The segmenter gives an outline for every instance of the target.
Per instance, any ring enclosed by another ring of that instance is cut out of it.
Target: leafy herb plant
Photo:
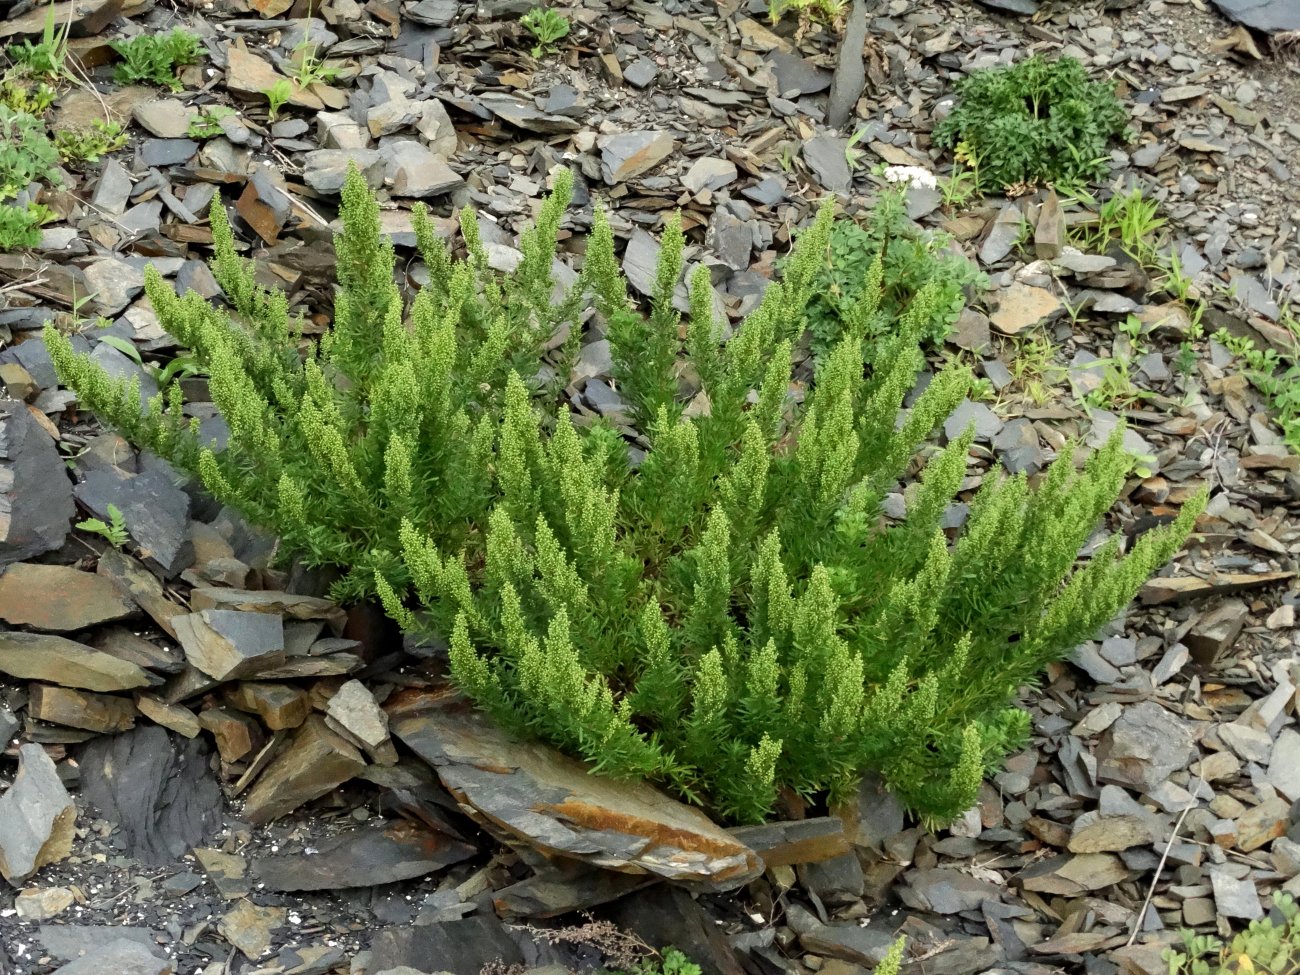
[[[987,279],[970,260],[948,249],[944,237],[924,230],[907,217],[903,188],[884,188],[865,224],[844,220],[834,224],[807,311],[813,351],[819,361],[834,348],[848,327],[862,331],[866,342],[866,358],[873,361],[875,344],[889,337],[903,310],[914,296],[930,286],[933,290],[934,308],[932,317],[921,325],[920,340],[930,344],[941,342],[950,332],[965,304],[967,289],[984,287]],[[880,303],[872,305],[871,296],[876,289],[884,289]],[[880,261],[880,279],[871,278],[872,267]]]
[[[176,27],[169,33],[160,35],[142,34],[126,41],[113,41],[110,45],[124,60],[115,68],[115,80],[120,84],[144,83],[179,91],[182,83],[176,76],[176,68],[197,63],[203,50],[198,38]]]
[[[56,183],[60,181],[58,151],[48,136],[43,122],[32,115],[0,105],[0,201],[13,198],[33,182]]]
[[[571,27],[567,18],[553,9],[539,6],[532,9],[521,17],[520,24],[533,36],[535,43],[531,51],[532,57],[537,58],[554,51],[558,42],[569,34]]]
[[[115,505],[109,504],[106,509],[110,519],[108,523],[98,518],[89,518],[77,523],[76,527],[89,533],[101,535],[115,548],[120,548],[125,545],[129,537],[123,514]]]
[[[40,225],[52,217],[51,210],[39,204],[30,204],[24,207],[0,202],[0,252],[6,252],[34,247],[40,242]]]
[[[7,53],[19,74],[31,78],[55,81],[66,75],[67,39],[70,24],[55,25],[55,6],[52,0],[47,7],[46,20],[42,37],[39,41],[23,40],[8,46]]]
[[[55,135],[55,145],[61,160],[70,163],[95,163],[104,156],[125,146],[127,141],[127,134],[119,122],[95,120],[88,127],[77,130],[58,130]]]
[[[192,139],[201,139],[214,138],[221,135],[223,131],[220,124],[221,119],[237,114],[234,108],[222,105],[210,105],[201,109],[196,117],[192,118],[188,126],[187,136]]]
[[[1067,56],[1052,60],[1036,55],[1013,66],[978,70],[958,84],[958,105],[938,124],[933,135],[937,145],[960,149],[983,194],[1010,187],[1090,181],[1102,175],[1106,170],[1108,144],[1113,140],[1127,140],[1127,115],[1110,84],[1090,80],[1081,63]]]
[[[1264,975],[1297,975],[1300,971],[1300,910],[1291,896],[1284,892],[1277,892],[1273,898],[1274,916],[1251,921],[1246,929],[1238,933],[1226,944],[1220,938],[1183,931],[1184,951],[1169,949],[1162,955],[1168,966],[1169,975],[1229,975],[1257,973]]]
[[[185,414],[179,383],[141,412],[136,383],[113,380],[51,326],[44,333],[57,372],[86,405],[137,443],[198,474],[207,489],[280,535],[287,553],[339,570],[338,597],[377,596],[404,628],[447,641],[454,680],[509,730],[543,738],[612,776],[649,778],[733,821],[761,820],[782,790],[811,798],[847,796],[863,769],[877,769],[908,805],[932,822],[944,821],[970,807],[984,773],[1026,737],[1028,716],[1012,704],[1017,689],[1108,621],[1185,538],[1203,500],[1188,502],[1174,524],[1142,534],[1125,553],[1119,535],[1079,559],[1130,470],[1118,433],[1078,469],[1068,447],[1032,489],[1025,477],[985,476],[955,542],[942,530],[944,512],[966,478],[970,433],[931,451],[904,521],[886,524],[882,501],[912,466],[918,447],[968,392],[970,373],[956,365],[939,372],[904,412],[899,407],[925,364],[919,335],[940,307],[940,285],[929,282],[902,309],[871,363],[865,362],[866,328],[886,299],[883,255],[868,270],[872,286],[821,365],[802,405],[788,401],[795,356],[832,233],[833,211],[824,207],[759,305],[723,344],[705,267],[691,275],[686,318],[673,306],[686,242],[679,222],[666,227],[648,316],[630,306],[608,219],[598,210],[579,280],[558,292],[550,273],[573,176],[561,171],[511,273],[493,272],[473,212],[460,216],[466,258],[457,260],[421,210],[412,219],[430,282],[406,309],[394,282],[394,247],[379,231],[378,205],[354,169],[344,186],[334,327],[303,358],[284,292],[263,290],[237,252],[224,209],[213,205],[214,271],[234,310],[230,314],[193,293],[180,298],[149,268],[145,287],[161,323],[208,369],[213,399],[231,429],[227,447],[215,451]],[[579,428],[556,403],[548,375],[568,376],[588,303],[605,321],[616,375],[648,448],[634,467],[628,442],[607,424]],[[559,361],[544,366],[542,351],[567,330]],[[709,410],[686,410],[685,374],[693,389]]]

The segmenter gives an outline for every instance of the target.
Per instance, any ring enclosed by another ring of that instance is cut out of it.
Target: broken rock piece
[[[272,614],[220,609],[203,609],[198,612],[175,617],[172,621],[188,661],[201,672],[219,681],[251,676],[266,668],[283,663],[285,656],[283,621]]]
[[[15,401],[0,402],[0,564],[7,564],[57,549],[62,546],[69,532],[75,511],[71,481],[50,435],[40,427],[23,403]],[[32,11],[44,20],[45,10]]]
[[[328,728],[320,715],[312,715],[298,730],[288,745],[262,774],[249,792],[244,813],[253,824],[266,823],[286,814],[301,805],[328,793],[364,770],[365,762],[358,749]]]
[[[53,724],[102,733],[122,732],[133,728],[137,712],[131,700],[121,697],[97,694],[45,684],[33,684],[30,689],[28,709],[32,717]]]
[[[326,720],[330,727],[365,750],[378,765],[395,765],[398,757],[390,738],[387,715],[383,712],[368,689],[360,681],[352,680],[342,685],[326,704]]]
[[[39,681],[100,692],[123,691],[158,683],[139,666],[73,641],[58,636],[13,631],[0,634],[0,673],[21,679]]]
[[[19,769],[13,785],[0,799],[0,875],[16,886],[29,878],[42,866],[63,860],[71,853],[76,807],[59,778],[54,762],[39,745],[27,744],[19,748]]]
[[[428,875],[476,854],[476,848],[408,822],[400,821],[383,828],[364,827],[340,834],[318,845],[315,853],[310,858],[297,854],[266,857],[255,862],[253,868],[257,882],[274,891],[309,891],[354,888],[398,882]]]
[[[523,842],[549,856],[572,857],[602,868],[732,889],[757,877],[763,869],[760,857],[697,810],[673,799],[644,782],[620,782],[592,774],[590,767],[541,744],[515,742],[451,691],[402,693],[386,705],[392,733],[432,766],[464,810],[486,828],[514,843]]]
[[[0,619],[15,625],[22,625],[45,631],[70,632],[124,619],[139,612],[110,579],[68,566],[19,563],[11,566],[0,577]]]

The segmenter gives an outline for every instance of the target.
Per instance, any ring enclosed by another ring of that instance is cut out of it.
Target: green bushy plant
[[[8,46],[7,53],[17,72],[28,77],[54,81],[66,76],[67,40],[70,24],[55,25],[55,4],[51,2],[47,5],[46,20],[40,41],[24,39]]]
[[[177,28],[166,34],[141,34],[129,40],[111,42],[110,46],[123,60],[115,69],[115,80],[121,84],[144,83],[179,91],[182,85],[176,75],[176,68],[197,63],[204,49],[196,36]]]
[[[921,340],[936,345],[950,333],[965,304],[967,288],[984,288],[987,278],[965,257],[948,249],[944,237],[924,230],[907,217],[903,189],[885,188],[864,225],[845,220],[835,223],[808,309],[808,320],[814,353],[819,360],[837,344],[848,324],[869,311],[868,320],[852,325],[863,332],[867,343],[865,354],[869,362],[875,359],[874,345],[886,337],[911,298],[929,286],[934,291],[935,313],[922,325]],[[873,305],[864,302],[878,289],[883,289],[881,300]],[[878,259],[881,273],[878,279],[870,275]]]
[[[995,192],[1007,187],[1041,183],[1066,184],[1091,181],[1105,173],[1109,141],[1127,139],[1127,115],[1111,84],[1091,81],[1082,65],[1070,56],[1050,60],[1038,55],[1011,66],[977,70],[957,84],[958,104],[937,126],[933,135],[937,145],[958,150],[959,160],[971,166],[981,192]]]
[[[40,226],[53,215],[48,208],[38,204],[30,204],[24,207],[0,202],[0,252],[7,252],[35,247],[41,240]]]
[[[1163,955],[1170,975],[1295,975],[1300,972],[1300,910],[1291,896],[1280,891],[1272,898],[1277,919],[1267,917],[1252,921],[1246,929],[1238,933],[1226,944],[1216,937],[1183,930],[1184,952],[1169,948]]]
[[[58,151],[47,135],[44,124],[35,116],[0,105],[0,201],[14,197],[33,182],[58,182],[60,178],[58,167]]]
[[[58,374],[99,415],[137,443],[198,474],[210,491],[279,534],[288,553],[345,571],[334,593],[349,599],[375,593],[404,628],[447,640],[455,681],[508,729],[546,739],[611,775],[648,777],[736,822],[762,819],[780,792],[843,798],[864,769],[877,769],[912,808],[934,822],[968,809],[984,772],[1025,739],[1028,716],[1011,704],[1018,689],[1113,616],[1184,538],[1200,505],[1188,504],[1174,525],[1143,534],[1124,555],[1115,537],[1078,566],[1078,553],[1122,488],[1129,466],[1117,435],[1078,470],[1068,448],[1033,489],[1025,478],[986,475],[954,544],[939,526],[966,473],[970,434],[930,451],[903,523],[883,523],[882,500],[909,471],[918,446],[964,397],[971,376],[959,366],[940,371],[900,419],[900,405],[925,363],[918,336],[940,306],[941,287],[930,281],[912,298],[868,369],[864,327],[884,302],[882,257],[870,269],[875,284],[823,363],[801,408],[788,402],[794,353],[833,227],[825,206],[758,307],[722,345],[705,268],[693,274],[685,320],[672,306],[685,246],[679,222],[666,229],[648,317],[630,308],[608,221],[597,212],[579,281],[557,294],[550,271],[572,177],[561,172],[511,274],[491,272],[473,213],[461,214],[466,259],[456,260],[420,210],[413,222],[430,281],[406,311],[393,280],[393,246],[379,234],[377,205],[355,171],[345,185],[334,327],[302,358],[284,294],[262,290],[236,252],[224,210],[214,205],[215,273],[235,311],[228,315],[195,294],[179,297],[151,270],[145,284],[160,322],[208,368],[212,397],[230,426],[229,446],[218,454],[200,443],[176,385],[142,412],[136,384],[112,380],[51,327],[44,333]],[[540,351],[566,326],[570,361],[587,301],[604,320],[621,392],[650,443],[638,465],[618,432],[601,424],[580,430],[546,392]]]
[[[532,35],[535,42],[530,54],[535,58],[540,58],[546,53],[554,51],[558,43],[569,34],[571,27],[568,19],[556,10],[546,7],[538,6],[525,13],[520,20],[520,24]]]
[[[114,121],[95,120],[88,126],[81,129],[64,129],[56,132],[55,143],[60,159],[70,163],[95,163],[104,156],[125,146],[128,136],[122,125]]]

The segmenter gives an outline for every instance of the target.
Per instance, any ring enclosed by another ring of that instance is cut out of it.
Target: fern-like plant
[[[1143,534],[1126,555],[1117,536],[1079,565],[1079,553],[1122,488],[1129,465],[1117,436],[1078,469],[1068,448],[1038,483],[986,474],[955,542],[941,528],[944,512],[965,479],[970,435],[931,450],[902,524],[886,525],[881,502],[911,472],[918,447],[966,394],[970,375],[948,367],[899,415],[925,361],[918,339],[944,310],[934,282],[912,297],[874,363],[863,362],[864,330],[884,296],[879,258],[868,289],[799,409],[789,396],[794,358],[834,220],[825,206],[758,307],[723,344],[705,268],[691,277],[686,319],[672,307],[684,250],[679,224],[668,226],[648,318],[630,307],[608,220],[597,210],[580,281],[557,297],[549,274],[571,178],[561,172],[511,275],[491,273],[472,214],[461,216],[467,258],[455,261],[419,210],[414,225],[431,281],[406,310],[393,283],[393,248],[379,233],[376,204],[355,172],[345,185],[334,327],[302,359],[283,293],[261,290],[235,251],[223,209],[212,209],[217,276],[234,308],[234,318],[193,294],[178,299],[154,273],[145,284],[161,323],[208,368],[213,398],[230,425],[229,447],[219,453],[199,444],[195,424],[182,419],[179,386],[142,413],[135,385],[112,380],[49,327],[45,335],[59,376],[130,439],[197,473],[211,492],[280,534],[289,552],[346,570],[335,595],[351,599],[375,592],[402,626],[448,640],[454,679],[508,729],[541,737],[617,776],[648,777],[736,822],[762,819],[782,791],[813,798],[847,796],[863,769],[876,769],[919,814],[941,822],[970,807],[983,774],[1025,738],[1028,717],[1012,705],[1016,690],[1111,618],[1187,535],[1200,503],[1187,504],[1175,524]],[[635,466],[627,442],[609,426],[578,427],[544,390],[541,351],[565,324],[576,343],[580,310],[588,300],[605,323],[622,395],[640,420],[650,448]]]

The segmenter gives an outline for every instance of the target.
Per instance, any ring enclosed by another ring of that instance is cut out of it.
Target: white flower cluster
[[[925,168],[912,166],[895,166],[887,166],[883,171],[884,178],[889,182],[893,183],[916,184],[928,189],[937,189],[937,183],[935,175]]]

